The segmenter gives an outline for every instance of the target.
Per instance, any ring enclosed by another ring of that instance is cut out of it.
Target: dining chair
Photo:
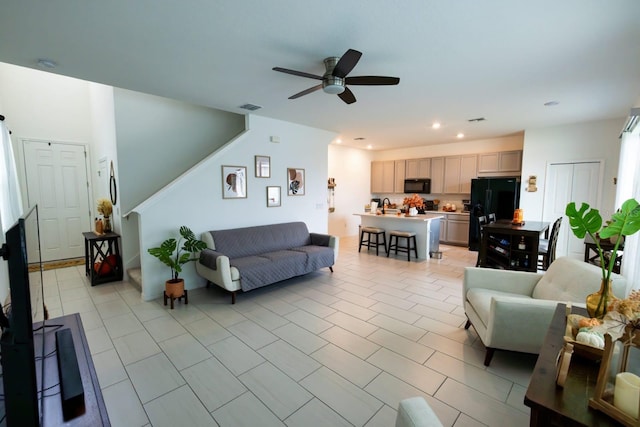
[[[488,223],[491,223],[496,222],[496,214],[494,213],[490,213],[487,217]]]
[[[484,246],[483,237],[484,230],[483,229],[484,227],[488,222],[487,216],[478,216],[478,228],[479,232],[478,233],[479,242],[480,242],[478,249],[478,255],[476,263],[476,267],[480,266],[481,255],[481,251],[482,251]]]
[[[556,254],[556,247],[560,228],[562,221],[562,217],[560,217],[554,222],[548,239],[541,238],[539,241],[538,258],[538,269],[541,270],[546,271],[551,263],[555,260]]]

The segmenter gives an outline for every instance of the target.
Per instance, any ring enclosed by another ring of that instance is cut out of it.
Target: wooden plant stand
[[[182,301],[183,296],[185,300],[185,304],[188,304],[188,292],[185,288],[183,295],[182,295],[178,297],[172,296],[168,296],[166,291],[167,290],[163,291],[164,299],[164,303],[165,307],[167,304],[167,300],[170,299],[170,308],[174,310],[174,300]]]

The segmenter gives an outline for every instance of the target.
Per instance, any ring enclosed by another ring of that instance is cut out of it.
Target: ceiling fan
[[[350,104],[356,102],[356,98],[350,89],[345,85],[397,85],[400,79],[396,77],[376,76],[361,76],[347,77],[360,59],[362,53],[356,50],[348,49],[342,57],[329,57],[324,60],[326,70],[325,74],[321,76],[299,71],[278,67],[274,67],[273,70],[298,76],[310,78],[323,81],[322,83],[302,91],[291,96],[287,99],[295,99],[321,89],[326,93],[331,94],[337,94],[345,103]]]

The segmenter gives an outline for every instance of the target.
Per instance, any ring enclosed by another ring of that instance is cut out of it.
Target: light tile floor
[[[142,302],[139,291],[126,281],[90,287],[81,266],[45,271],[46,301],[51,317],[80,312],[112,426],[368,426],[393,426],[398,402],[405,397],[424,396],[446,426],[527,426],[529,409],[522,403],[536,356],[498,351],[489,368],[483,366],[484,348],[473,329],[464,330],[465,317],[461,302],[463,267],[475,265],[476,253],[462,248],[441,245],[443,259],[407,262],[403,256],[376,256],[374,251],[357,253],[357,238],[344,238],[333,274],[328,269],[240,295],[235,305],[230,305],[230,296],[216,287],[190,290],[188,306],[178,301],[172,311],[161,300]]]

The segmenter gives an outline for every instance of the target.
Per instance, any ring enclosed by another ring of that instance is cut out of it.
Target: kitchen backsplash
[[[449,194],[447,195],[427,194],[429,195],[423,195],[423,198],[427,200],[439,200],[439,210],[442,210],[447,203],[456,205],[456,211],[461,212],[463,209],[463,204],[462,200],[463,195],[460,195],[459,199],[454,195]],[[396,193],[397,194],[380,194],[372,195],[372,198],[380,198],[381,200],[387,197],[389,198],[391,203],[394,204],[394,203],[401,206],[403,204],[403,200],[406,196],[410,197],[410,194],[400,196]]]

